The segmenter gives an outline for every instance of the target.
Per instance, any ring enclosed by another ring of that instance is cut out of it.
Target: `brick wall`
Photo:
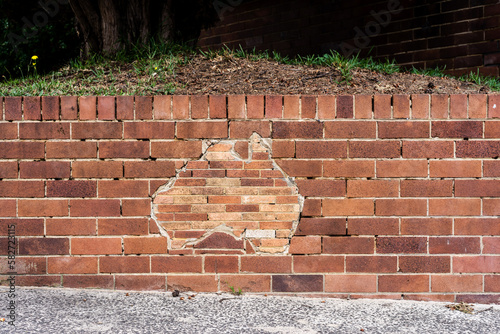
[[[220,0],[217,7],[222,16],[220,21],[215,27],[203,32],[199,44],[203,47],[217,48],[224,44],[234,48],[240,45],[245,49],[275,50],[288,55],[303,54],[323,54],[332,49],[347,55],[361,51],[362,56],[370,55],[380,59],[394,59],[405,67],[431,68],[446,66],[447,72],[459,75],[479,70],[484,75],[499,76],[500,54],[500,4],[495,0],[442,0],[438,1],[394,0],[373,1],[353,0],[318,0],[310,1],[290,0],[268,1],[260,0],[232,1]]]
[[[220,96],[90,97],[0,97],[0,242],[2,284],[7,284],[8,273],[15,270],[17,285],[149,290],[228,291],[230,286],[249,292],[360,297],[500,303],[500,107],[500,95],[359,95],[347,96]],[[8,267],[9,226],[15,226],[16,267]]]

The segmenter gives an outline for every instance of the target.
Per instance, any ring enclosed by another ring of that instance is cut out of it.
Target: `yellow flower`
[[[33,60],[39,59],[38,58],[38,56],[34,55],[30,58]]]
[[[36,66],[36,63],[32,63],[33,66]]]
[[[159,67],[155,67],[155,70],[159,69],[157,68]]]

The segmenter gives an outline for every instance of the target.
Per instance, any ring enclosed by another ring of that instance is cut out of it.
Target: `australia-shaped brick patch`
[[[254,133],[248,141],[248,159],[243,159],[235,148],[236,141],[227,141],[207,142],[208,146],[201,158],[196,161],[190,161],[166,184],[158,189],[154,197],[152,215],[156,221],[163,235],[167,236],[169,250],[189,249],[198,254],[210,253],[235,254],[261,253],[286,254],[289,248],[290,240],[297,227],[303,204],[303,198],[298,192],[298,188],[293,179],[288,177],[271,158],[271,142]]]

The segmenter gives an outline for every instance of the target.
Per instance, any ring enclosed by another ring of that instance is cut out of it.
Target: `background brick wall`
[[[16,225],[16,268],[18,285],[108,288],[112,289],[226,291],[232,286],[245,292],[314,294],[318,295],[454,301],[500,302],[500,268],[500,95],[358,95],[346,96],[168,96],[142,97],[1,97],[0,147],[0,266],[4,285],[9,269],[7,265],[8,225]],[[253,132],[272,140],[272,158],[289,176],[294,177],[304,201],[300,221],[288,255],[227,254],[184,252],[169,252],[166,241],[151,218],[152,194],[189,161],[198,160],[204,151],[203,139],[220,139],[247,142]]]
[[[286,55],[325,54],[332,48],[346,55],[355,50],[354,55],[360,50],[362,56],[370,55],[380,59],[389,58],[406,67],[431,68],[446,66],[447,72],[459,75],[479,69],[481,74],[498,76],[500,61],[500,4],[494,0],[441,0],[437,1],[395,0],[372,1],[354,0],[317,0],[311,1],[289,0],[270,1],[259,0],[231,1],[221,0],[216,3],[228,5],[218,7],[222,17],[220,22],[214,27],[203,32],[199,44],[203,47],[217,48],[225,44],[231,47],[255,48],[259,50],[274,50]],[[390,11],[391,8],[396,8],[389,17],[380,13]]]

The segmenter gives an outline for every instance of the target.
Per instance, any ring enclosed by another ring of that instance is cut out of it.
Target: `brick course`
[[[240,287],[246,292],[316,294],[338,296],[400,298],[488,302],[498,300],[500,237],[500,182],[498,114],[492,108],[497,99],[494,95],[412,96],[235,96],[2,98],[4,109],[0,123],[0,227],[1,254],[7,254],[7,225],[16,224],[18,276],[21,285],[122,289],[228,291],[230,286]],[[9,270],[1,263],[2,275]]]

